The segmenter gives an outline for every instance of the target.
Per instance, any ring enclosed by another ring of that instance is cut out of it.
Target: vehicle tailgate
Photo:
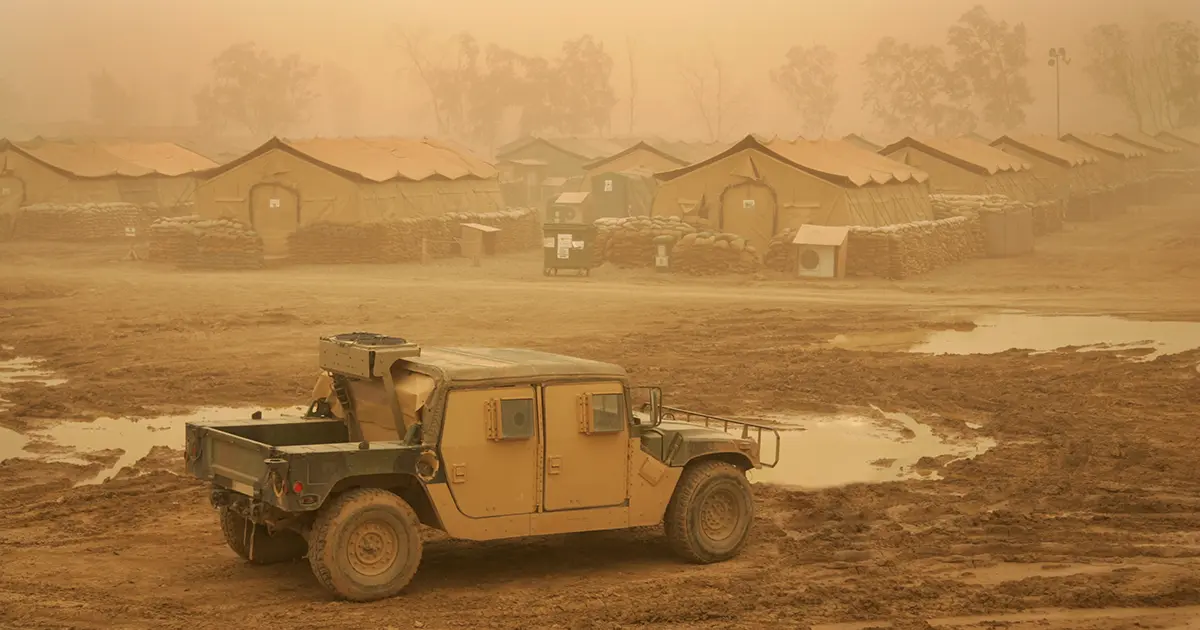
[[[187,472],[193,475],[248,496],[255,496],[262,488],[267,475],[266,459],[272,456],[273,447],[223,430],[219,427],[188,424],[187,429]]]

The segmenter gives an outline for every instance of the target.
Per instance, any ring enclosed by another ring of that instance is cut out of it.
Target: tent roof
[[[1019,159],[994,147],[964,138],[937,138],[909,136],[883,149],[881,153],[885,155],[904,148],[915,148],[965,169],[984,175],[993,175],[1003,172],[1019,172],[1029,170],[1030,166]]]
[[[195,174],[216,167],[218,163],[174,143],[162,142],[115,142],[48,140],[37,138],[26,142],[2,142],[0,148],[8,148],[65,175],[82,178],[161,176],[171,177]]]
[[[877,152],[885,147],[884,146],[860,134],[852,133],[842,137],[843,141],[858,145],[862,148]]]
[[[724,151],[707,159],[679,169],[657,174],[660,180],[669,181],[730,156],[745,151],[755,151],[776,159],[792,167],[840,186],[855,188],[871,185],[883,185],[913,181],[922,182],[928,178],[927,174],[911,167],[888,159],[844,141],[825,140],[819,141],[795,141],[775,140],[765,143],[751,135]]]
[[[998,146],[1004,144],[1010,144],[1061,166],[1069,168],[1077,167],[1098,162],[1098,157],[1094,154],[1077,146],[1062,141],[1048,135],[1028,134],[1030,135],[1005,135],[994,141],[991,146]]]
[[[429,139],[379,138],[364,138],[288,140],[273,138],[261,146],[240,158],[210,171],[212,175],[223,173],[271,150],[281,150],[326,169],[351,178],[379,183],[396,180],[407,181],[476,179],[489,179],[497,176],[497,171],[493,166],[466,151]]]
[[[1139,147],[1150,150],[1156,153],[1178,153],[1182,151],[1179,148],[1163,142],[1147,134],[1139,132],[1119,132],[1111,135],[1120,140]]]
[[[620,152],[639,142],[635,139],[621,139],[566,137],[547,137],[532,135],[515,141],[500,147],[497,151],[497,158],[502,159],[515,152],[531,145],[541,143],[581,159],[588,160],[597,160]]]
[[[1180,144],[1195,148],[1200,148],[1200,127],[1190,127],[1188,128],[1163,131],[1158,134],[1159,139],[1165,138],[1169,141],[1174,141],[1176,145]]]
[[[594,170],[602,166],[639,150],[643,150],[657,155],[680,166],[685,166],[703,160],[724,150],[730,146],[728,143],[701,143],[648,139],[640,141],[618,152],[603,157],[584,166],[588,170]]]
[[[1077,143],[1085,145],[1108,155],[1125,159],[1129,159],[1146,156],[1146,152],[1142,148],[1109,136],[1098,134],[1067,134],[1062,137],[1063,140],[1071,140]]]

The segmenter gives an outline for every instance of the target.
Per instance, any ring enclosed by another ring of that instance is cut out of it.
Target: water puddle
[[[750,474],[753,481],[809,489],[818,489],[860,483],[876,483],[915,478],[939,479],[935,469],[953,460],[974,457],[995,446],[995,440],[983,437],[956,440],[940,437],[930,428],[905,414],[878,412],[883,418],[856,414],[765,417],[788,427],[781,431],[780,462],[775,468],[756,470]],[[939,460],[928,467],[918,465],[924,457]]]
[[[252,413],[262,408],[239,408],[207,407],[186,415],[166,416],[148,419],[114,418],[100,418],[91,422],[65,422],[24,435],[0,427],[0,460],[20,459],[88,465],[89,461],[81,459],[80,455],[108,452],[120,452],[119,457],[90,479],[82,481],[76,485],[93,485],[109,480],[122,470],[134,465],[159,446],[180,450],[184,447],[184,426],[186,422],[201,420],[224,420],[249,419]],[[298,407],[280,410],[263,410],[264,415],[287,413],[302,413],[305,408]]]
[[[1107,316],[1045,316],[1005,313],[980,317],[975,320],[976,327],[971,331],[949,330],[933,332],[910,348],[910,352],[936,354],[992,354],[1014,349],[1047,352],[1065,348],[1077,348],[1082,351],[1111,350],[1140,350],[1137,360],[1149,360],[1156,357],[1200,348],[1200,322],[1140,321]]]
[[[35,383],[47,386],[56,386],[65,383],[65,379],[57,378],[54,373],[41,367],[42,363],[38,360],[26,357],[18,357],[13,359],[0,361],[0,384]]]

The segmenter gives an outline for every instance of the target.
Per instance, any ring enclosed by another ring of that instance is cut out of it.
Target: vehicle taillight
[[[292,489],[295,494],[301,494],[304,488],[303,484],[297,480],[293,485]]]

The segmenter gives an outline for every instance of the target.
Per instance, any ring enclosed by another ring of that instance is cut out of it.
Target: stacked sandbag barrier
[[[263,266],[263,244],[258,234],[240,222],[221,219],[213,220],[192,216],[162,218],[150,226],[150,260],[155,261],[173,263],[182,268],[193,269],[255,269]]]
[[[729,233],[693,232],[683,235],[671,251],[671,270],[694,275],[748,274],[758,272],[764,265],[756,248],[742,237]],[[673,238],[669,236],[662,236],[658,239]]]
[[[848,232],[846,258],[846,276],[903,279],[984,255],[984,242],[982,228],[977,214],[968,214],[930,221],[924,221],[880,227],[851,227]],[[775,236],[763,261],[766,266],[775,271],[793,274],[797,267],[798,247],[792,244],[798,230],[788,229]]]
[[[134,204],[115,202],[111,203],[41,203],[22,207],[16,212],[11,229],[13,238],[22,240],[75,241],[89,241],[122,238],[126,236],[128,227],[140,231],[151,219],[144,209]]]
[[[686,235],[696,232],[696,228],[686,223],[680,217],[656,217],[638,216],[634,217],[600,219],[595,222],[597,229],[597,245],[603,261],[619,267],[631,268],[653,266],[659,245],[666,245],[668,253],[676,243]],[[658,237],[665,237],[656,243]]]
[[[495,250],[498,255],[541,247],[541,228],[537,213],[527,208],[488,213],[455,213],[433,217],[404,218],[386,222],[349,224],[325,222],[306,225],[289,237],[290,260],[300,263],[333,264],[362,263],[388,263],[420,261],[423,243],[429,257],[440,258],[458,255],[463,223],[473,223],[501,229],[496,237]]]

